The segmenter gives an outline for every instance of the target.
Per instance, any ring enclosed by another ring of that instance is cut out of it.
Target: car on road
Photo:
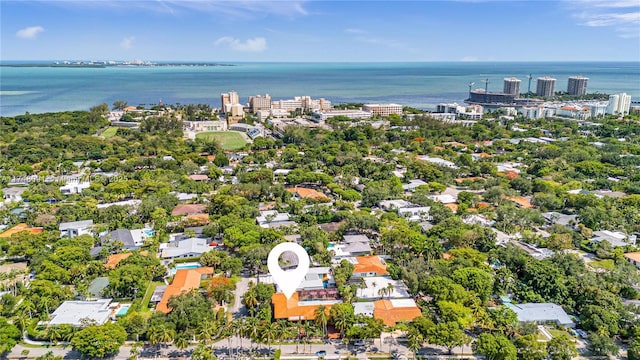
[[[327,352],[323,350],[320,350],[315,353],[316,356],[323,357],[327,355]]]
[[[359,340],[355,340],[353,344],[355,346],[364,346],[366,344],[365,340],[361,339],[357,339]]]

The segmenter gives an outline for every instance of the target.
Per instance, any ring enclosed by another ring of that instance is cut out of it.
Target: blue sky
[[[90,0],[11,1],[0,0],[0,60],[123,60],[246,61],[600,61],[612,60],[640,61],[640,0],[488,1],[484,0],[429,1],[261,1],[151,0],[144,1]]]

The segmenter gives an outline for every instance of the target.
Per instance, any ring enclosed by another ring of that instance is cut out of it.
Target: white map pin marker
[[[279,244],[272,249],[268,256],[267,263],[269,271],[276,283],[288,299],[290,298],[300,284],[304,279],[308,271],[310,263],[309,256],[305,249],[295,243],[289,242],[285,242]],[[279,256],[286,251],[290,251],[295,254],[298,260],[298,265],[296,269],[287,271],[283,270],[279,264]]]

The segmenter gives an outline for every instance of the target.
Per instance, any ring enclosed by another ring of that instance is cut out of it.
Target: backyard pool
[[[120,308],[116,314],[116,316],[122,316],[126,315],[131,305],[132,304],[122,304]]]
[[[192,262],[194,263],[188,263],[176,264],[174,268],[169,271],[170,275],[173,276],[178,271],[176,270],[187,269],[192,269],[199,268],[202,266],[198,263]]]

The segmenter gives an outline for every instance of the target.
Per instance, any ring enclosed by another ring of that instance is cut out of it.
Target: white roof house
[[[393,200],[386,200],[380,201],[379,206],[382,209],[386,211],[396,210],[399,209],[413,205],[413,204],[405,200],[400,199],[397,199]]]
[[[303,280],[298,287],[298,290],[316,290],[323,289],[329,287],[335,287],[335,282],[333,277],[331,274],[331,267],[313,267],[308,269],[308,271]]]
[[[22,197],[23,192],[27,190],[27,188],[23,187],[10,187],[2,189],[3,197],[6,203],[13,202],[20,202],[24,199]]]
[[[436,157],[422,156],[418,156],[417,159],[428,162],[433,164],[450,168],[456,169],[459,167],[452,162],[441,158]]]
[[[356,296],[361,299],[378,299],[382,298],[381,289],[386,288],[392,288],[391,293],[387,294],[384,294],[384,298],[407,298],[411,297],[407,287],[402,280],[395,280],[387,276],[372,276],[370,277],[363,277],[365,288],[357,288]]]
[[[617,231],[602,230],[593,232],[593,237],[590,241],[595,242],[608,241],[613,247],[617,247],[631,245],[635,245],[636,241],[636,235],[630,235],[623,233],[625,232]]]
[[[82,326],[82,320],[84,319],[92,321],[100,325],[105,323],[109,318],[113,310],[110,307],[111,299],[100,299],[95,301],[64,301],[51,315],[51,320],[49,321],[49,325],[59,325],[66,324],[74,326]]]
[[[374,316],[375,305],[372,301],[369,301],[365,302],[355,302],[353,303],[354,313],[356,315],[362,315],[370,317]]]
[[[289,213],[281,213],[276,210],[266,210],[260,212],[260,216],[257,217],[256,220],[259,226],[265,228],[274,228],[282,226],[294,226],[298,224],[296,222],[292,221]]]
[[[519,322],[554,323],[568,327],[574,327],[575,324],[563,309],[561,306],[551,303],[534,303],[518,304],[506,303],[505,305],[515,312]]]
[[[415,206],[413,207],[406,207],[397,209],[398,215],[405,218],[409,221],[428,221],[433,218],[429,215],[430,210],[430,206]]]
[[[165,259],[186,258],[199,256],[208,251],[211,250],[207,239],[201,238],[188,238],[188,239],[166,244],[161,244],[160,248],[161,252],[161,257]]]
[[[445,204],[456,203],[456,198],[453,196],[449,194],[441,194],[437,195],[430,195],[429,198],[434,201],[436,201]]]
[[[412,179],[414,180],[409,180],[409,183],[407,184],[403,184],[402,186],[405,192],[406,191],[414,191],[417,187],[425,185],[427,185],[428,184],[424,181],[419,179]]]
[[[60,234],[61,232],[61,237],[64,236],[71,238],[85,234],[92,235],[93,220],[81,220],[83,221],[66,222],[60,223],[59,228]]]
[[[90,186],[90,182],[86,181],[85,182],[75,181],[69,181],[68,183],[63,186],[59,187],[60,192],[64,195],[80,194],[85,189],[89,188]]]

